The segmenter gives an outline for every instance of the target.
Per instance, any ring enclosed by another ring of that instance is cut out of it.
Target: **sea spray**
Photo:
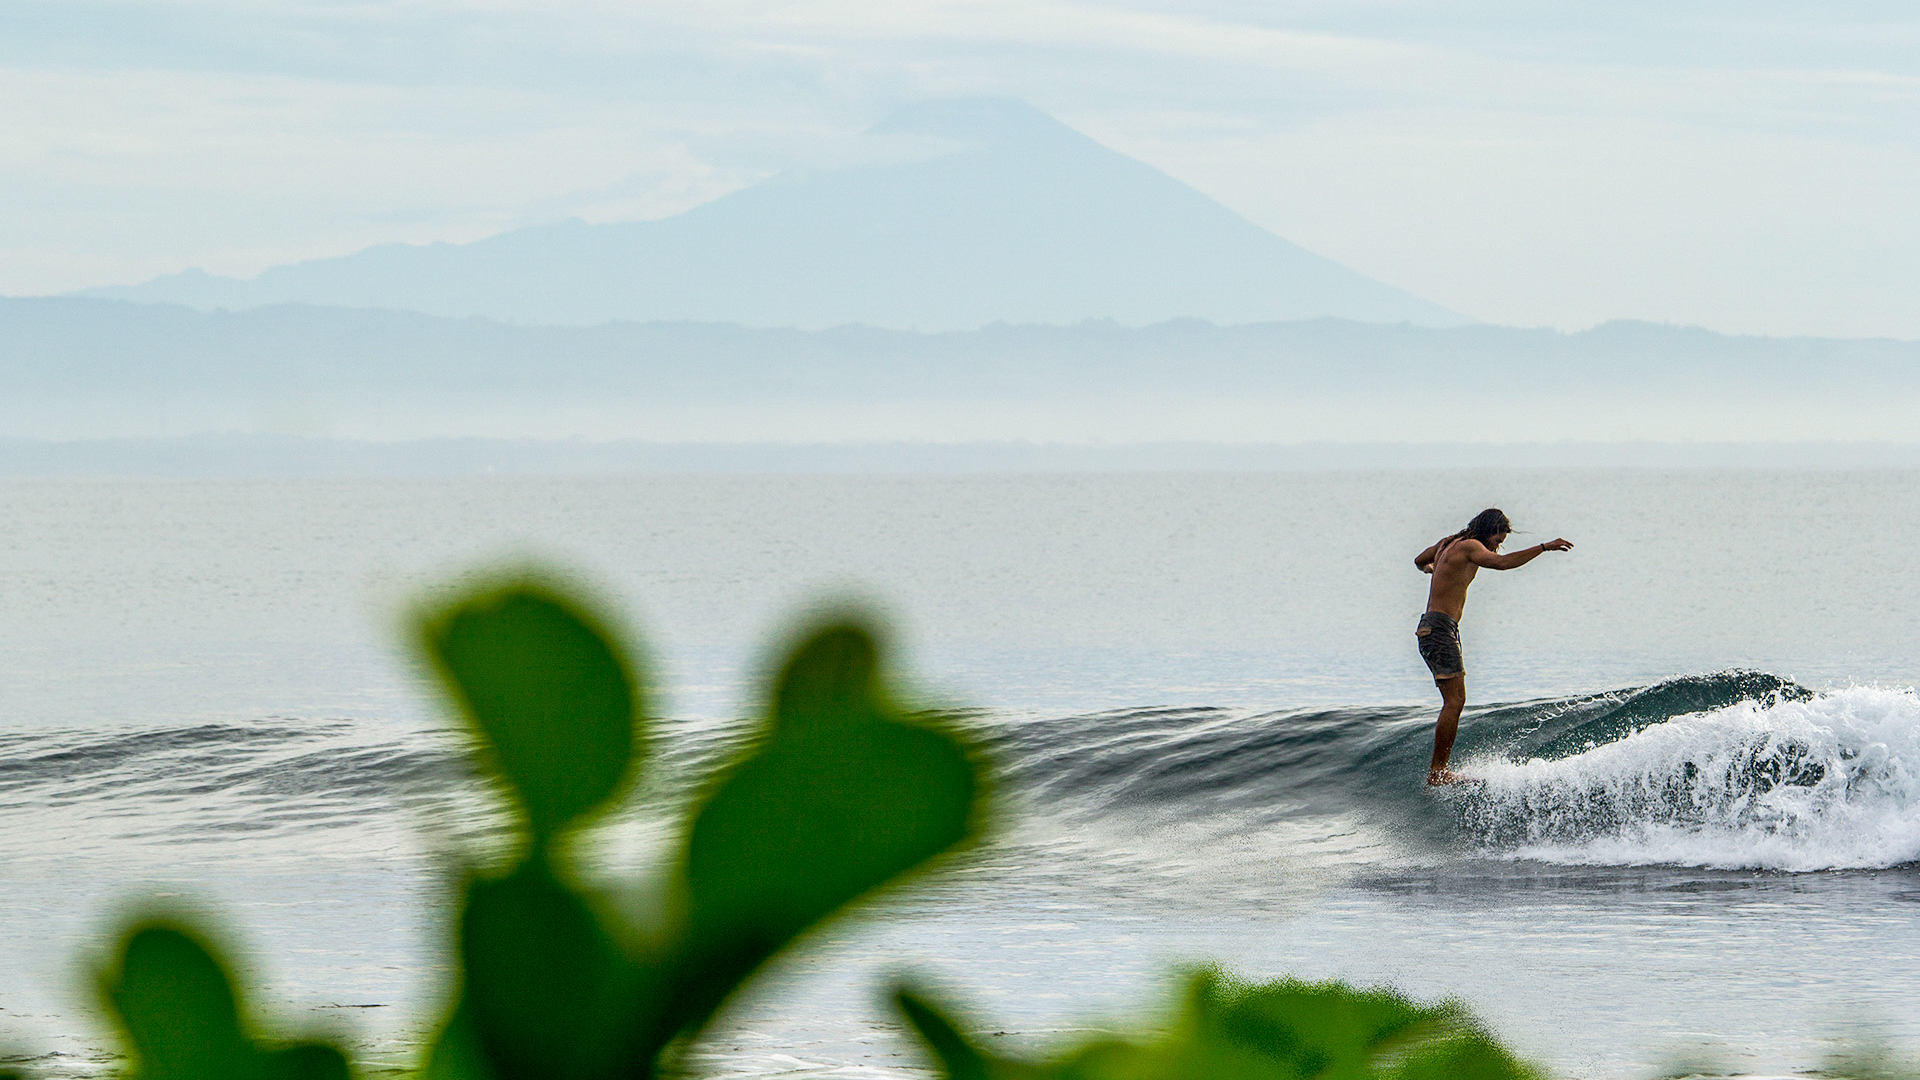
[[[1493,754],[1477,757],[1466,768],[1483,786],[1455,804],[1468,833],[1486,849],[1516,858],[1591,865],[1680,865],[1796,871],[1894,866],[1920,859],[1920,697],[1911,691],[1858,687],[1805,696],[1777,694],[1674,717],[1563,758],[1516,761]]]

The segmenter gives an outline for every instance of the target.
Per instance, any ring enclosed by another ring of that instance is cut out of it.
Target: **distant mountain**
[[[892,116],[869,132],[875,145],[931,147],[912,160],[779,177],[661,221],[594,225],[576,221],[523,229],[469,244],[383,245],[348,256],[275,267],[247,281],[192,270],[133,286],[85,290],[84,296],[239,310],[289,302],[567,325],[628,321],[691,320],[815,328],[847,324],[927,330],[970,329],[997,322],[1058,324],[1105,318],[1138,325],[1191,316],[1226,324],[1319,318],[1442,326],[1472,321],[1293,245],[1150,166],[1116,153],[1022,102],[972,99],[921,104]]]
[[[1223,326],[1189,319],[1146,327],[1015,325],[933,334],[860,327],[813,331],[665,322],[546,328],[388,311],[286,306],[219,314],[109,300],[0,299],[0,432],[15,438],[151,437],[213,432],[262,432],[391,440],[441,437],[638,439],[659,442],[1037,441],[1448,442],[1914,440],[1912,418],[1920,409],[1920,342],[1727,337],[1695,329],[1617,322],[1578,334],[1482,326],[1434,328],[1327,320]]]

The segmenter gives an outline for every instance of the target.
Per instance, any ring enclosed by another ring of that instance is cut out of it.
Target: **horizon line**
[[[1491,330],[1578,337],[1614,327],[1640,327],[1679,332],[1695,332],[1732,340],[1920,344],[1920,339],[1883,334],[1841,335],[1828,333],[1784,334],[1722,330],[1696,323],[1681,323],[1627,316],[1611,317],[1578,329],[1519,325],[1477,320],[1449,326],[1431,326],[1408,321],[1386,322],[1331,316],[1221,323],[1202,316],[1178,316],[1151,322],[1132,323],[1115,316],[1088,317],[1072,322],[1016,322],[996,320],[968,328],[926,330],[853,322],[811,328],[794,325],[761,325],[733,321],[690,319],[611,319],[594,323],[514,321],[483,315],[448,316],[399,307],[344,306],[285,301],[248,307],[203,309],[176,302],[84,295],[86,289],[46,294],[0,295],[0,303],[47,302],[169,309],[207,317],[235,316],[277,311],[351,312],[406,316],[438,322],[465,324],[478,323],[518,330],[594,331],[615,327],[702,327],[817,335],[862,331],[928,338],[1028,329],[1059,330],[1104,329],[1148,331],[1193,324],[1221,330],[1325,324],[1452,334]]]
[[[1601,470],[1920,471],[1920,441],[1576,442],[1353,442],[1231,443],[1192,441],[1101,443],[1010,441],[927,442],[889,441],[783,443],[604,441],[446,436],[387,442],[329,436],[234,432],[150,437],[111,436],[71,439],[0,439],[0,479],[426,478],[430,477],[683,474],[882,474],[886,475],[1204,473]]]

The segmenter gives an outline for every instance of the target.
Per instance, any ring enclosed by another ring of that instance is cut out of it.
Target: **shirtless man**
[[[1508,554],[1498,552],[1510,532],[1510,521],[1502,511],[1490,508],[1475,516],[1464,530],[1438,541],[1415,557],[1415,567],[1433,576],[1426,611],[1420,618],[1416,632],[1419,651],[1432,673],[1443,700],[1436,724],[1433,754],[1427,783],[1433,785],[1456,783],[1463,779],[1447,768],[1465,698],[1464,671],[1458,623],[1463,614],[1467,590],[1481,567],[1505,571],[1523,566],[1546,551],[1568,551],[1574,546],[1566,539],[1556,539]]]

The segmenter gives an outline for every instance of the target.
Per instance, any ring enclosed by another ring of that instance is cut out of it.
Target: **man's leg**
[[[1443,700],[1436,724],[1434,746],[1428,784],[1439,784],[1452,782],[1454,778],[1447,768],[1465,698],[1464,675],[1435,679]]]

